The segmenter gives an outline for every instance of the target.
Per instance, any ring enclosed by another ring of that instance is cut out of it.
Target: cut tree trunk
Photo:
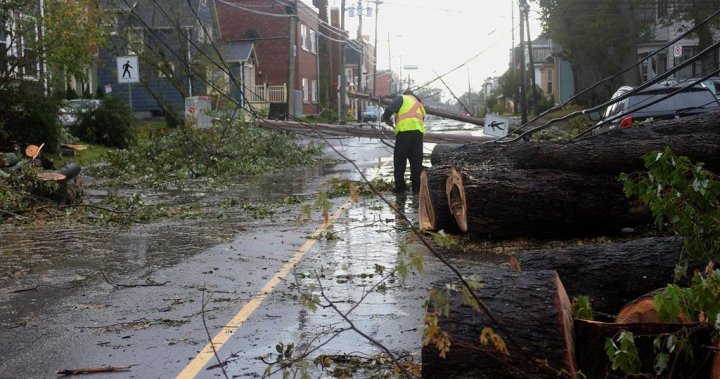
[[[567,171],[546,169],[528,170],[499,165],[481,165],[469,168],[465,166],[456,168],[461,174],[461,180],[452,180],[453,185],[462,186],[448,191],[447,182],[452,166],[438,165],[428,169],[428,190],[436,216],[434,229],[450,231],[459,229],[480,237],[495,238],[525,237],[566,238],[612,234],[619,234],[623,228],[647,224],[651,219],[644,207],[637,207],[624,195],[622,187],[615,175],[605,174],[592,175]],[[459,201],[461,196],[447,197],[447,193],[464,193],[466,202]],[[452,216],[464,215],[467,219],[457,219]]]
[[[467,224],[467,232],[483,237],[498,238],[524,237],[563,238],[617,234],[626,227],[637,227],[648,223],[650,216],[647,210],[625,197],[617,176],[623,172],[629,173],[645,170],[642,156],[651,151],[663,150],[665,146],[671,146],[676,153],[704,163],[707,169],[720,171],[720,114],[714,112],[700,116],[656,123],[650,126],[619,130],[585,140],[556,143],[519,142],[510,144],[491,143],[454,146],[436,146],[431,157],[432,167],[428,172],[428,190],[437,217],[434,229],[463,230],[462,225]],[[441,200],[444,187],[452,165],[461,173],[461,182],[466,196],[466,205],[453,203],[453,198]],[[466,214],[466,219],[445,218],[443,206],[453,209],[467,207],[453,215]]]
[[[576,377],[575,371],[570,304],[562,284],[556,272],[549,270],[517,273],[509,272],[503,269],[488,269],[475,272],[481,278],[483,285],[476,293],[500,325],[495,324],[485,313],[463,303],[463,296],[456,291],[448,295],[449,317],[440,316],[438,324],[441,331],[448,333],[451,344],[450,349],[445,358],[441,358],[434,344],[430,344],[422,348],[423,378],[558,378],[558,370],[564,370],[568,377]],[[481,346],[480,339],[483,328],[490,328],[503,339],[509,354],[500,353],[492,344]]]
[[[593,310],[608,315],[616,315],[621,308],[629,302],[673,282],[675,266],[679,263],[682,253],[682,241],[673,237],[653,238],[638,239],[626,242],[588,245],[570,248],[523,251],[516,254],[519,259],[522,270],[556,270],[561,278],[570,298],[584,295],[590,297]],[[690,272],[703,268],[705,264],[696,262],[688,265]]]
[[[522,169],[553,169],[578,172],[615,174],[625,172],[644,170],[642,156],[651,151],[662,151],[666,146],[670,146],[676,154],[687,156],[694,162],[704,162],[706,167],[712,170],[720,169],[720,111],[696,116],[657,122],[647,126],[625,129],[619,129],[583,140],[552,143],[530,142],[438,145],[433,150],[431,157],[431,165],[459,164],[466,163],[473,165],[504,163],[510,166]]]
[[[671,354],[668,363],[668,370],[672,370],[672,374],[666,371],[658,377],[669,378],[709,378],[713,353],[710,348],[712,328],[709,324],[700,323],[686,324],[650,323],[632,323],[620,324],[581,320],[574,320],[574,335],[577,360],[577,368],[588,378],[620,378],[625,377],[620,371],[612,370],[612,365],[605,351],[605,343],[610,338],[616,338],[620,332],[627,331],[632,332],[640,361],[640,371],[654,378],[654,361],[656,354],[653,342],[657,336],[677,333],[678,337],[689,336],[690,345],[693,351],[692,359],[687,361],[682,357],[676,359],[675,354]]]
[[[426,209],[425,214],[434,216],[423,220],[425,230],[433,230],[437,231],[442,230],[453,233],[461,231],[458,227],[450,211],[446,190],[447,180],[450,170],[450,166],[444,166],[440,167],[431,167],[424,170],[421,176],[420,191],[421,194],[426,193],[426,196],[420,196],[418,201],[419,209]]]

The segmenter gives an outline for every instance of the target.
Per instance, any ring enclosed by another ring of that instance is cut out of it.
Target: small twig
[[[36,287],[25,288],[11,291],[8,292],[11,293],[20,293],[25,292],[34,291],[38,289],[38,286],[34,286]]]
[[[205,308],[206,304],[205,297],[205,290],[202,291],[201,312],[201,317],[204,329],[205,329],[208,340],[213,351],[213,353],[222,371],[225,378],[230,379],[225,369],[226,362],[223,362],[220,358],[214,345],[213,340],[206,322],[205,313]]]
[[[147,282],[142,284],[116,284],[109,281],[107,277],[103,271],[101,271],[101,275],[103,276],[104,280],[114,288],[123,288],[146,287],[150,287],[163,286],[170,282],[168,281],[167,281],[160,283],[152,281]]]
[[[320,291],[321,296],[328,302],[330,307],[347,323],[348,323],[350,328],[358,334],[374,345],[383,350],[396,366],[402,372],[403,376],[410,378],[414,377],[411,373],[407,371],[407,368],[402,365],[391,351],[385,346],[356,327],[354,323],[350,320],[348,316],[339,310],[334,302],[331,301],[324,292],[324,288],[316,272],[316,276]]]
[[[61,208],[82,207],[91,208],[117,214],[127,214],[132,212],[130,211],[122,211],[114,210],[109,208],[88,204],[69,204],[64,206],[58,207]]]
[[[131,366],[116,366],[94,367],[89,368],[69,369],[63,369],[56,372],[57,375],[63,375],[67,376],[72,375],[91,374],[96,373],[119,372],[124,372],[130,370]]]
[[[0,213],[4,213],[4,214],[12,216],[16,218],[24,220],[29,218],[27,216],[23,216],[10,211],[2,210],[0,208]]]

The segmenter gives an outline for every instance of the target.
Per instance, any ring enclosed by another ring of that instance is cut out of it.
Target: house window
[[[212,43],[214,35],[214,32],[211,26],[207,25],[203,25],[202,23],[198,22],[196,25],[194,32],[197,37],[197,41],[201,43]]]
[[[166,78],[174,75],[175,71],[175,68],[174,63],[170,62],[159,62],[157,65],[156,77],[159,78]]]
[[[309,101],[309,92],[308,79],[306,78],[302,78],[303,101],[304,103],[308,103]]]
[[[127,37],[127,55],[137,55],[141,54],[144,50],[144,35],[142,29],[133,28],[128,30]]]
[[[663,18],[667,16],[668,14],[668,4],[667,0],[658,0],[657,5],[657,14],[658,18]]]
[[[13,69],[17,75],[30,79],[36,79],[39,71],[39,60],[36,51],[36,46],[38,41],[37,36],[38,36],[34,17],[20,15],[18,16],[11,16],[10,20],[3,23],[1,37],[4,48],[4,55],[14,57],[13,61],[18,65]]]
[[[317,36],[315,31],[314,30],[310,30],[310,51],[313,53],[317,53]]]
[[[7,28],[7,24],[6,20],[2,19],[0,19],[0,45],[2,45],[3,53],[3,55],[7,55],[8,48],[9,44],[9,34]]]
[[[301,24],[301,45],[302,49],[306,51],[308,50],[307,35],[308,33],[307,26],[303,24]]]
[[[31,27],[26,30],[24,35],[20,39],[20,51],[23,61],[22,68],[21,68],[23,76],[33,78],[37,77],[39,70],[39,60],[34,46],[37,42],[37,34],[34,27]]]
[[[102,26],[105,30],[108,35],[117,35],[118,27],[118,21],[117,16],[108,16],[103,18],[101,22]]]
[[[318,101],[318,84],[317,80],[312,80],[312,101],[313,103],[317,103]]]
[[[207,91],[206,91],[208,95],[218,95],[225,94],[229,92],[229,77],[228,73],[218,68],[210,68],[206,70],[207,82]]]
[[[553,94],[553,73],[552,69],[547,71],[547,95],[549,96]]]

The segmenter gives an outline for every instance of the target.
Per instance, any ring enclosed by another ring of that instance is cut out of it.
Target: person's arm
[[[403,100],[402,96],[398,96],[393,99],[392,103],[386,107],[384,112],[382,116],[382,120],[389,125],[393,124],[392,123],[392,115],[398,112],[402,106]]]

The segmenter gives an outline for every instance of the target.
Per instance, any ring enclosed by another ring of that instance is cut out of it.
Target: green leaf
[[[655,358],[654,362],[654,366],[655,372],[657,375],[661,375],[667,368],[669,360],[669,355],[664,353],[658,353]]]

